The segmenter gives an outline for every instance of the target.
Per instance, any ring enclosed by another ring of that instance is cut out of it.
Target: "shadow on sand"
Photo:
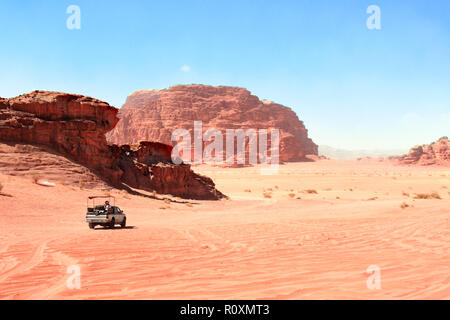
[[[107,228],[103,227],[95,228],[94,230],[98,231],[103,230],[117,230],[117,231],[129,229],[137,229],[137,227],[135,226],[127,226],[123,228],[119,227],[109,228],[108,226]]]
[[[0,196],[9,197],[14,197],[10,194],[2,193],[0,191]]]
[[[122,185],[122,189],[126,191],[130,194],[147,198],[162,201],[169,201],[170,203],[187,204],[195,205],[199,205],[200,203],[192,201],[186,200],[178,200],[162,197],[164,198],[157,197],[143,193],[133,189],[126,185]]]

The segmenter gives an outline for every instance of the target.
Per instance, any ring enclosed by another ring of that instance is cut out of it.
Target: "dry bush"
[[[171,203],[170,199],[166,198],[162,201],[164,201],[164,203],[169,204]]]
[[[303,192],[309,194],[318,194],[318,192],[316,190],[312,189],[306,189],[308,190],[304,190]]]
[[[249,192],[250,194],[251,190],[249,189],[245,189],[244,192]]]
[[[367,201],[373,201],[378,199],[378,197],[374,197],[367,199]]]
[[[407,203],[403,202],[400,206],[402,210],[403,209],[410,207]]]
[[[325,188],[327,189],[323,189],[326,191],[332,191],[332,188]]]
[[[190,203],[186,203],[186,206],[188,207],[192,207],[194,206]]]
[[[38,180],[42,179],[41,178],[38,174],[32,174],[31,177],[32,182],[36,184],[37,184]]]
[[[414,197],[414,199],[441,199],[440,195],[436,192],[433,192],[428,194],[424,193],[416,193]]]
[[[291,198],[294,198],[295,196],[295,194],[294,193],[290,193],[287,195]]]
[[[402,191],[402,195],[408,197],[410,196],[410,194],[406,192]]]
[[[265,198],[272,198],[272,196],[271,192],[263,192],[264,199]]]
[[[276,185],[274,188],[277,190],[280,188]]]
[[[338,196],[336,196],[336,199],[340,199],[340,197]]]

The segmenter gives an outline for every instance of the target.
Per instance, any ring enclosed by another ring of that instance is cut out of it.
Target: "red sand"
[[[86,196],[104,192],[81,189],[77,186],[62,185],[56,179],[57,187],[47,187],[33,184],[30,177],[0,175],[3,192],[0,198],[0,298],[5,299],[341,299],[450,299],[449,263],[450,259],[450,168],[422,167],[397,167],[387,163],[341,162],[324,160],[314,163],[293,163],[281,166],[278,175],[260,176],[258,168],[224,169],[202,166],[193,169],[214,179],[219,190],[230,196],[231,200],[178,203],[133,196],[113,190],[117,203],[128,214],[128,224],[134,228],[108,230],[102,229],[90,230],[84,220]],[[368,265],[378,265],[381,269],[381,290],[369,290],[366,285]],[[67,289],[67,268],[70,264],[81,267],[81,289]],[[429,193],[436,191],[442,199],[414,200],[415,193]],[[316,190],[317,194],[303,192],[307,189]],[[264,189],[271,198],[263,198]],[[402,209],[401,203],[406,203],[409,207]]]

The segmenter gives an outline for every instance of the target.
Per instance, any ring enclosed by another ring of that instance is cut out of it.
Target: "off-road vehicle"
[[[89,228],[94,229],[98,225],[102,226],[106,228],[114,228],[116,224],[120,224],[123,229],[126,225],[126,215],[119,207],[115,206],[115,197],[111,196],[89,196],[87,199],[87,206],[86,221],[89,225]],[[112,199],[113,205],[110,204]],[[101,199],[100,201],[97,199]]]

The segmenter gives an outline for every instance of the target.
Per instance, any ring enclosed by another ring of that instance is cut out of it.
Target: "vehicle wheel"
[[[125,217],[121,224],[121,228],[125,228],[126,226],[126,219]]]
[[[89,223],[89,227],[90,229],[94,229],[95,228],[95,224],[91,223]]]
[[[110,227],[109,225],[110,228],[114,228],[115,224],[115,219],[113,218],[110,223]]]

